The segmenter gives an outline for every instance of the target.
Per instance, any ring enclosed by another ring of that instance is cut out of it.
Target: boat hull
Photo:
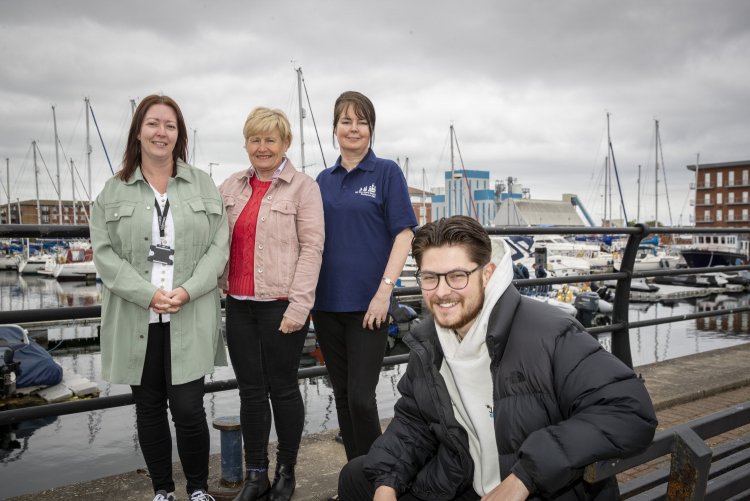
[[[730,252],[726,251],[717,251],[705,249],[686,249],[681,252],[686,262],[687,266],[691,268],[696,267],[729,266],[741,265],[748,264],[748,260],[746,256],[741,253]]]

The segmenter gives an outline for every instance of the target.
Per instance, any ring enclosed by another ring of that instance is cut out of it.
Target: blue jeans
[[[238,382],[240,398],[240,414],[246,468],[268,468],[268,447],[272,415],[271,407],[278,439],[277,464],[295,465],[304,425],[304,405],[299,388],[297,376],[302,350],[309,325],[309,320],[300,330],[293,333],[283,334],[278,329],[289,303],[286,299],[267,302],[236,299],[228,295],[226,302],[226,322],[228,350]]]
[[[188,495],[198,489],[208,490],[209,455],[210,437],[203,404],[204,382],[203,377],[185,384],[171,385],[171,374],[170,323],[155,323],[149,325],[146,356],[140,385],[131,386],[136,408],[136,422],[140,446],[150,474],[154,491],[163,489],[170,493],[176,489],[172,475],[172,444],[167,412],[167,403],[174,421],[178,452],[187,482]]]

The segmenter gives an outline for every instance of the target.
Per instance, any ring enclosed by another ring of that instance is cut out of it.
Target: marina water
[[[145,468],[138,444],[134,406],[128,406],[20,423],[0,432],[0,495],[2,499],[48,488]],[[750,314],[746,313],[686,321],[631,330],[630,337],[633,364],[637,366],[749,342],[748,326]],[[100,285],[58,281],[34,276],[22,277],[11,271],[2,271],[0,275],[0,307],[2,311],[100,304]],[[131,390],[125,385],[113,385],[101,380],[101,361],[98,351],[89,349],[53,351],[59,340],[92,337],[98,326],[75,323],[58,325],[48,330],[53,357],[63,367],[97,382],[103,396],[127,393]],[[304,434],[310,434],[338,428],[332,390],[326,376],[299,381],[306,410]],[[750,304],[750,294],[720,295],[688,302],[631,304],[630,321],[686,314],[700,310]],[[382,369],[377,395],[381,418],[390,417],[398,394],[396,386],[406,366],[395,366]],[[239,414],[239,398],[236,390],[206,394],[205,406],[209,423],[216,417]],[[217,381],[235,378],[231,367],[220,367],[206,380]],[[211,452],[219,453],[219,433],[210,426],[211,433]],[[609,349],[608,335],[599,339]],[[172,452],[177,461],[176,445]]]

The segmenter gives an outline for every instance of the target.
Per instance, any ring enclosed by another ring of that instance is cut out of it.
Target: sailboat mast
[[[300,152],[301,157],[300,157],[302,172],[305,173],[305,154],[304,150],[305,146],[304,137],[304,127],[305,109],[303,108],[302,93],[302,71],[301,67],[296,68],[297,78],[298,95],[299,117]]]
[[[7,223],[11,225],[11,200],[10,187],[9,164],[9,157],[6,157],[6,183],[7,189],[6,187],[7,203],[7,217],[8,215]]]
[[[608,226],[612,227],[612,195],[611,170],[610,157],[611,147],[610,124],[610,113],[606,112],[607,126],[608,150],[606,158],[606,177],[605,198],[605,216],[608,208],[609,214],[607,221],[608,221]]]
[[[58,224],[63,224],[62,219],[62,196],[60,180],[59,146],[58,132],[57,128],[55,106],[52,106],[53,119],[54,133],[55,147],[56,169],[57,190],[58,194]]]
[[[73,159],[71,157],[70,162],[71,177],[72,185],[72,207],[73,211],[72,222],[74,225],[77,224],[76,209],[75,181],[75,168]]]
[[[658,216],[658,194],[659,172],[658,140],[659,138],[659,121],[655,119],[655,183],[655,214],[654,223],[655,227],[659,227]]]
[[[425,194],[425,176],[426,178],[425,168],[422,168],[422,185],[421,204],[420,225],[424,225],[426,222],[426,217]]]
[[[638,165],[637,191],[637,215],[636,222],[640,222],[641,197],[641,165]]]
[[[92,151],[90,139],[89,104],[89,97],[84,98],[85,102],[86,114],[86,162],[88,178],[88,193],[90,199],[93,197],[92,186],[91,155]],[[89,199],[89,203],[92,201]]]
[[[694,206],[697,208],[698,202],[698,190],[699,174],[700,154],[699,151],[696,155],[696,159],[695,182],[695,188],[694,192],[695,199]],[[694,226],[697,226],[697,220],[698,218],[697,209],[695,211],[695,215],[693,223]]]
[[[35,184],[36,201],[37,219],[37,224],[42,224],[41,219],[41,212],[39,196],[39,184],[38,177],[39,171],[37,161],[37,145],[36,140],[32,141],[33,159],[34,164]]]
[[[191,165],[195,165],[197,164],[195,154],[196,142],[197,142],[196,138],[197,134],[197,129],[193,129],[193,143],[192,148]]]
[[[454,128],[452,123],[450,126],[450,143],[451,165],[451,179],[453,179],[454,175],[454,142],[453,144],[454,138]]]

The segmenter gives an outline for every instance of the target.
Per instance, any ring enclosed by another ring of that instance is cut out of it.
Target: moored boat
[[[680,251],[688,267],[703,267],[743,265],[750,263],[750,242],[746,235],[742,236],[727,234],[702,234],[693,236],[693,244],[682,248]]]

